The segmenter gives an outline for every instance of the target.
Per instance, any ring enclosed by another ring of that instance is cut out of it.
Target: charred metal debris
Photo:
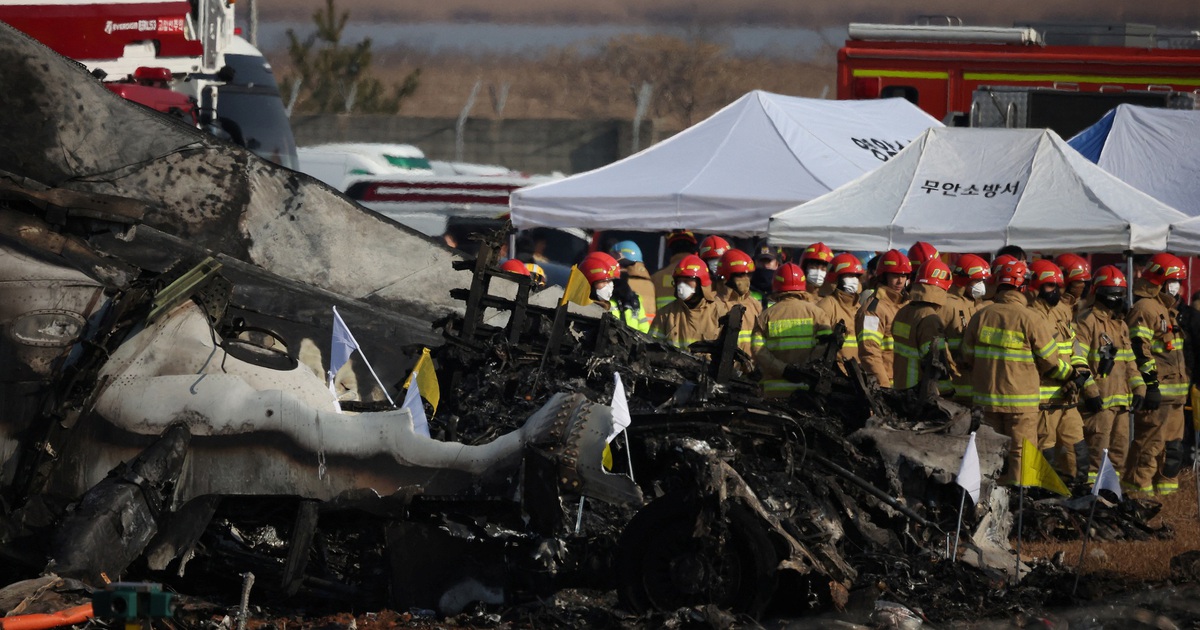
[[[142,268],[98,244],[139,222],[141,207],[115,199],[79,198],[11,176],[0,190],[0,250],[11,265],[7,322],[51,312],[45,329],[78,324],[61,338],[21,344],[10,322],[4,341],[6,410],[0,522],[0,577],[10,582],[49,572],[97,586],[105,577],[154,580],[191,595],[237,600],[245,573],[254,573],[260,602],[320,611],[391,608],[453,615],[485,605],[523,616],[565,588],[614,592],[627,620],[679,615],[737,619],[836,610],[884,598],[944,620],[1007,611],[1063,597],[1063,569],[1049,562],[1017,571],[1007,539],[1013,522],[1008,491],[994,486],[1007,443],[964,407],[869,388],[854,362],[819,361],[808,369],[811,388],[786,401],[764,400],[743,373],[734,333],[697,349],[712,360],[662,345],[601,315],[537,299],[526,280],[496,271],[490,248],[455,266],[472,274],[471,288],[451,291],[466,308],[435,323],[445,343],[433,351],[444,393],[429,438],[414,432],[408,412],[372,403],[344,404],[354,415],[320,410],[323,383],[298,362],[300,342],[246,322],[254,313],[216,259],[191,260],[162,271]],[[985,500],[965,515],[960,561],[948,559],[961,494],[952,480],[971,430],[978,431]],[[1025,538],[1077,536],[1091,499],[1029,501]],[[1144,526],[1153,505],[1126,503],[1097,509],[1097,537],[1127,538],[1164,534]],[[609,443],[613,373],[625,382],[633,423],[620,438]],[[541,624],[595,623],[596,615],[551,612],[537,618]],[[78,289],[78,304],[63,309],[64,285]],[[270,273],[240,268],[240,275],[270,280]],[[311,303],[327,296],[302,292],[296,299]]]

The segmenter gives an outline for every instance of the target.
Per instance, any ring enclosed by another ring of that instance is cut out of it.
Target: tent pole
[[[1133,303],[1134,268],[1133,257],[1133,253],[1130,249],[1125,251],[1127,286],[1127,308],[1131,308]]]
[[[666,260],[665,256],[666,244],[666,236],[661,234],[660,234],[660,240],[658,250],[658,265],[657,269],[662,269],[665,265]]]

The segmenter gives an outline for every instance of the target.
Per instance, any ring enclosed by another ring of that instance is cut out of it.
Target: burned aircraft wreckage
[[[573,586],[615,589],[633,613],[711,603],[757,616],[774,603],[801,609],[839,608],[866,578],[942,568],[961,496],[952,481],[969,432],[977,429],[987,500],[966,516],[966,581],[1003,584],[1014,567],[1006,539],[1011,523],[1006,490],[992,488],[1007,442],[953,403],[926,403],[868,389],[854,364],[813,363],[811,392],[791,401],[767,401],[739,374],[735,335],[704,347],[711,361],[658,344],[597,311],[557,306],[554,297],[496,269],[486,246],[473,261],[351,203],[320,183],[117,98],[68,61],[0,24],[8,112],[0,142],[0,385],[5,413],[0,425],[0,578],[15,580],[50,571],[96,584],[106,575],[162,580],[185,592],[208,593],[237,572],[252,570],[276,601],[459,611],[469,602],[519,601]],[[352,391],[339,413],[323,378],[333,305],[341,311],[386,384],[400,383],[423,346],[432,346],[443,391],[431,438],[415,432],[410,414],[380,402],[364,377],[344,381]],[[612,374],[625,382],[634,423],[612,447],[612,470],[601,465],[611,422]]]

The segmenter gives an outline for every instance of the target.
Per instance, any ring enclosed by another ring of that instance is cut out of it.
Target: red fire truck
[[[235,2],[231,0],[0,0],[0,20],[40,41],[57,52],[83,64],[114,93],[228,139],[269,160],[291,168],[298,167],[294,140],[272,71],[261,53],[235,33]]]
[[[850,24],[848,40],[838,54],[838,99],[904,97],[947,124],[962,126],[981,124],[981,105],[992,105],[1004,97],[1001,125],[1053,128],[1065,137],[1099,119],[1108,109],[1125,102],[1156,106],[1193,107],[1200,82],[1200,45],[1195,31],[1165,32],[1150,26],[1129,24],[1112,26],[1047,24],[1012,27],[976,27],[959,25],[908,25]],[[1021,96],[1021,121],[1012,121],[1012,95]]]

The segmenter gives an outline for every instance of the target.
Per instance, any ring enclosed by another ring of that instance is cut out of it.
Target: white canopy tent
[[[1200,216],[1200,143],[1200,111],[1153,108],[1123,104],[1111,111],[1098,122],[1069,140],[1069,144],[1091,161],[1129,184],[1189,216]]]
[[[754,90],[707,119],[658,144],[613,164],[561,180],[515,191],[510,198],[512,223],[519,229],[538,227],[568,227],[655,231],[687,229],[731,235],[765,234],[770,215],[817,197],[881,165],[929,127],[941,124],[904,99],[837,101],[791,97]]]
[[[1177,254],[1195,256],[1200,256],[1200,217],[1194,217],[1171,225],[1166,250]]]
[[[1050,130],[932,128],[884,166],[822,197],[771,217],[768,239],[776,245],[801,245],[821,240],[831,247],[852,250],[880,250],[907,247],[920,239],[947,251],[982,252],[1013,244],[1037,251],[1152,252],[1165,249],[1169,225],[1187,217],[1123,182],[1085,159]]]

